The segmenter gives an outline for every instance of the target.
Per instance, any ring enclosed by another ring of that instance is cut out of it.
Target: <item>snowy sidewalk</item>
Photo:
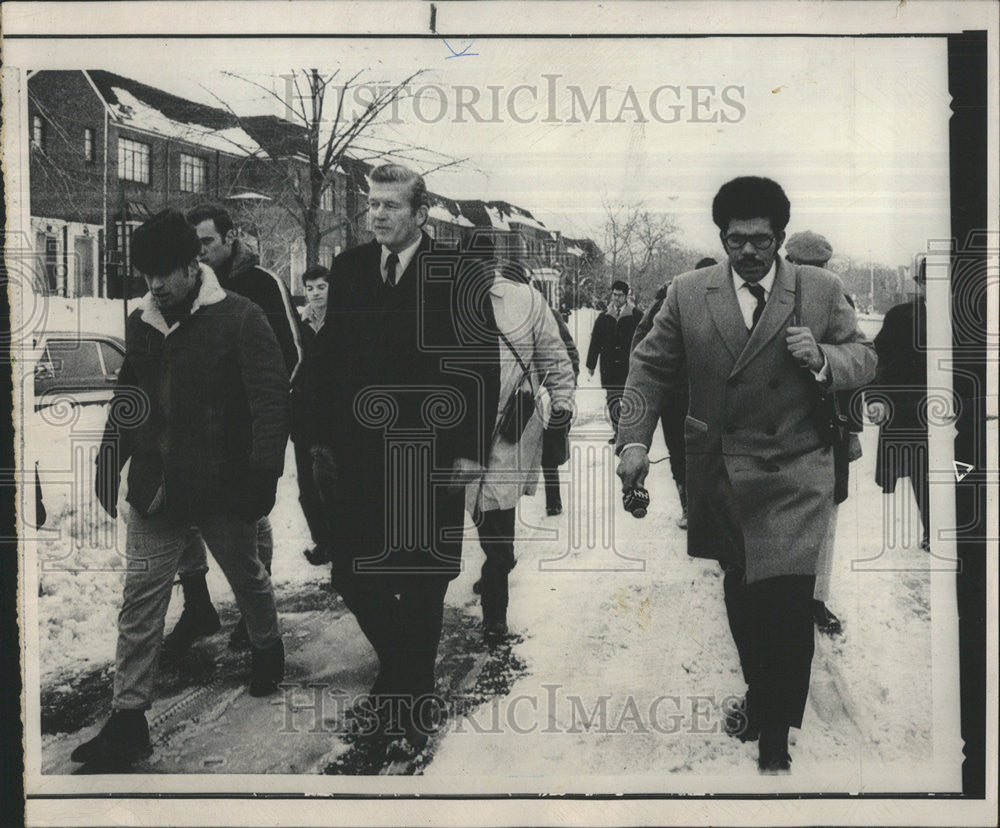
[[[851,497],[841,506],[830,606],[845,622],[845,633],[834,639],[818,636],[807,715],[792,751],[793,775],[779,782],[757,776],[754,748],[722,734],[719,704],[745,692],[724,611],[720,573],[715,563],[688,558],[668,461],[653,465],[647,485],[653,499],[648,517],[638,521],[623,511],[599,384],[583,375],[578,396],[580,411],[574,430],[573,487],[568,467],[562,468],[564,515],[545,517],[543,492],[521,501],[516,552],[520,562],[511,575],[510,627],[522,639],[513,648],[525,671],[506,692],[449,723],[425,776],[476,790],[747,791],[798,789],[836,791],[934,789],[931,568],[947,580],[949,563],[920,552],[911,495],[904,481],[894,499],[884,498],[874,483],[875,429],[863,433],[864,457],[851,467]],[[41,533],[38,647],[43,697],[68,698],[82,677],[91,676],[87,687],[106,687],[121,591],[121,555],[101,540],[109,524],[88,498],[74,506],[67,485],[46,488],[52,534]],[[323,586],[328,573],[308,565],[301,553],[309,541],[298,502],[291,450],[272,519],[276,543],[274,582],[290,642],[289,680],[352,692],[363,689],[375,669],[374,657],[353,620]],[[187,728],[182,750],[162,755],[162,772],[317,772],[324,754],[338,750],[337,733],[321,732],[301,741],[273,738],[289,712],[283,700],[252,700],[241,694],[242,665],[226,655],[222,638],[201,648],[206,683],[221,681],[217,703],[202,710],[212,720],[196,739]],[[92,492],[86,449],[103,427],[104,409],[89,406],[70,426],[36,417],[33,434],[43,469],[84,469],[78,487]],[[442,645],[442,664],[455,662],[480,611],[471,589],[483,558],[471,524],[467,527],[463,572],[446,595],[454,634]],[[90,730],[73,736],[46,736],[42,761],[48,772],[67,772],[63,753]],[[217,567],[211,567],[210,588],[216,603],[228,606],[233,598]],[[179,592],[169,608],[168,629],[181,611]],[[650,453],[654,460],[667,455],[658,435]],[[935,680],[951,667],[934,663]],[[187,712],[170,720],[181,727]]]

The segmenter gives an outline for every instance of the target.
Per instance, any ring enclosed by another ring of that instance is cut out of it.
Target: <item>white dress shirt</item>
[[[743,279],[733,268],[731,273],[735,292],[746,326],[750,330],[754,311],[757,306],[757,299],[747,287],[748,282]],[[776,274],[776,265],[773,261],[770,269],[764,277],[756,283],[762,286],[765,292],[765,302],[770,298]]]
[[[394,286],[399,280],[412,260],[422,239],[421,233],[412,244],[403,250],[396,254],[399,260],[396,270]],[[383,281],[388,281],[387,264],[388,258],[392,251],[384,245],[381,246],[381,257],[380,268]]]

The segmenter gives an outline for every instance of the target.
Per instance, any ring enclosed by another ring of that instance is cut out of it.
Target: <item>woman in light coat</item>
[[[515,509],[521,496],[536,493],[545,427],[568,429],[574,402],[575,380],[569,356],[545,297],[525,281],[518,268],[506,268],[497,274],[489,293],[500,335],[500,387],[497,425],[493,434],[488,463],[479,478],[467,487],[467,507],[475,520],[486,559],[475,589],[482,597],[485,636],[499,638],[507,632],[508,574],[514,566]],[[518,393],[533,400],[533,411],[521,410],[522,421],[505,428],[504,422],[519,419],[514,409]]]

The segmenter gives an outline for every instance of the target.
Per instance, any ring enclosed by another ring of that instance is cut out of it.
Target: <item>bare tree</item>
[[[602,197],[602,205],[605,211],[604,244],[605,257],[608,269],[609,281],[622,280],[629,281],[635,260],[636,227],[638,220],[641,204],[611,204],[606,197]]]
[[[307,267],[319,263],[320,242],[330,234],[354,224],[360,216],[351,214],[351,204],[337,205],[338,222],[331,224],[321,219],[337,199],[337,176],[351,161],[390,160],[405,161],[427,174],[465,161],[426,148],[375,134],[387,111],[401,99],[411,96],[411,84],[423,72],[416,72],[397,82],[373,82],[363,77],[364,69],[348,76],[341,69],[325,74],[316,69],[294,70],[283,77],[291,94],[284,94],[238,74],[226,73],[256,87],[281,104],[285,112],[284,127],[265,134],[251,126],[252,119],[239,117],[225,102],[221,101],[238,123],[262,145],[263,152],[254,155],[254,159],[269,167],[272,179],[281,185],[282,196],[274,200],[297,222],[304,236]],[[362,89],[370,94],[366,100],[357,93]],[[300,176],[303,164],[307,172]]]
[[[626,204],[612,204],[602,198],[606,216],[604,231],[607,259],[607,274],[610,281],[621,279],[628,282],[638,302],[650,298],[667,282],[677,275],[692,269],[703,254],[685,246],[679,240],[679,230],[676,222],[670,215],[644,210],[642,203]]]

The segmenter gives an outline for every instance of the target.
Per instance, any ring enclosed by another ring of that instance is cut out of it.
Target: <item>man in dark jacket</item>
[[[286,286],[280,279],[259,266],[259,257],[238,236],[230,215],[220,204],[205,203],[194,208],[187,215],[187,220],[195,228],[200,244],[199,260],[213,270],[221,286],[248,299],[262,309],[280,346],[288,376],[294,383],[303,357],[297,317]],[[186,652],[198,638],[215,633],[220,627],[218,615],[211,602],[205,579],[208,567],[205,549],[199,544],[185,551],[178,571],[184,597],[184,609],[174,628],[164,639],[163,652],[167,657],[176,657]],[[273,553],[273,536],[269,518],[264,514],[257,526],[258,554],[267,571],[271,572]],[[229,645],[237,650],[249,647],[245,623],[241,619],[232,632]]]
[[[150,291],[127,321],[127,351],[97,461],[96,495],[107,512],[115,518],[121,469],[130,460],[127,501],[130,506],[127,532],[125,581],[118,627],[113,713],[98,735],[72,752],[73,761],[102,764],[131,762],[151,754],[145,714],[152,701],[162,632],[172,583],[184,548],[204,539],[228,580],[248,626],[252,649],[250,694],[257,696],[272,694],[283,677],[284,655],[270,578],[256,555],[255,524],[273,505],[288,436],[288,380],[276,340],[259,308],[244,298],[221,289],[211,270],[198,265],[198,238],[179,210],[165,210],[134,230],[131,249],[134,266],[145,275]]]
[[[601,383],[606,392],[606,401],[614,433],[608,443],[616,443],[622,396],[628,374],[632,340],[637,326],[642,318],[642,313],[629,299],[629,285],[620,279],[612,284],[611,301],[607,309],[599,315],[592,330],[587,360],[588,373],[592,377],[599,360]]]
[[[487,289],[493,274],[481,273],[482,289],[458,290],[458,282],[476,275],[467,257],[436,247],[422,230],[430,201],[422,177],[403,166],[390,164],[372,170],[368,200],[375,240],[338,256],[333,262],[326,320],[306,380],[313,397],[311,423],[316,476],[329,509],[332,540],[332,581],[377,654],[380,668],[369,698],[380,716],[375,740],[403,734],[413,748],[427,741],[428,707],[433,708],[434,671],[448,583],[459,574],[464,520],[464,484],[481,469],[493,430],[499,396],[499,345]]]
[[[875,475],[876,482],[886,494],[893,494],[899,477],[908,477],[920,513],[923,532],[921,548],[930,552],[929,527],[929,473],[927,416],[925,411],[927,404],[927,323],[925,292],[926,278],[926,257],[921,256],[914,277],[917,288],[912,300],[896,305],[885,314],[882,327],[873,342],[879,359],[876,376],[866,395],[867,408],[870,419],[879,426],[878,450]]]
[[[313,547],[305,551],[306,558],[312,565],[322,565],[330,562],[330,533],[325,506],[313,475],[310,439],[306,433],[305,390],[300,382],[293,390],[292,401],[292,424],[291,435],[294,446],[300,504],[311,534]],[[328,269],[320,265],[307,268],[301,279],[307,303],[301,308],[300,333],[305,357],[303,365],[312,359],[317,349],[317,342],[325,327],[329,290],[330,274]]]

